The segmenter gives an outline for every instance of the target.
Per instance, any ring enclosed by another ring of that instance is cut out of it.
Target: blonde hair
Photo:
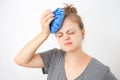
[[[74,22],[77,22],[78,23],[81,30],[84,29],[84,25],[81,18],[77,13],[77,9],[74,7],[72,6],[74,5],[71,5],[65,4],[65,8],[64,6],[63,9],[65,13],[65,18],[69,18],[68,17]]]

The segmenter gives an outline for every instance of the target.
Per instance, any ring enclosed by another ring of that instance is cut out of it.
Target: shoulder
[[[84,76],[85,80],[117,80],[110,70],[110,68],[101,62],[94,58],[92,58],[86,69],[84,73]],[[87,76],[86,77],[86,75],[87,75]]]
[[[41,52],[38,54],[42,56],[41,57],[53,58],[62,56],[63,54],[64,56],[64,51],[62,49],[54,48],[52,49],[50,49],[46,51],[42,52]]]
[[[92,58],[91,62],[92,66],[94,66],[95,71],[97,68],[97,71],[105,71],[111,69],[109,67],[101,62],[94,58]]]
[[[48,51],[52,54],[50,55],[61,55],[65,52],[61,49],[55,48],[51,49]]]
[[[93,69],[96,74],[101,74],[102,75],[106,73],[110,68],[106,65],[94,58],[93,57],[89,65],[89,66],[92,71]]]
[[[46,54],[53,55],[55,53],[56,54],[65,52],[61,49],[56,48],[52,48],[54,49],[50,49],[39,53],[37,53],[41,55],[42,54]]]
[[[106,73],[107,72],[109,71],[109,67],[105,65],[96,59],[94,58],[93,57],[88,65],[86,72],[87,75],[89,75],[88,79],[90,76],[91,79],[89,80],[97,80],[95,79],[99,80],[103,80],[104,76]]]
[[[61,49],[55,48],[53,49],[52,50],[51,57],[53,57],[53,59],[61,59],[61,56],[63,58],[65,52]]]

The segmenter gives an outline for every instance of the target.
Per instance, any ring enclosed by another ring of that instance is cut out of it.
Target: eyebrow
[[[67,30],[66,34],[67,33],[72,30],[73,30],[75,29],[71,29]],[[58,34],[62,34],[62,32],[57,32],[59,33],[55,33]]]
[[[67,33],[72,30],[73,30],[75,29],[71,29],[67,31]]]

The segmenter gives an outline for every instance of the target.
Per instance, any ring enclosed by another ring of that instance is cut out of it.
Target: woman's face
[[[66,18],[64,21],[62,26],[60,30],[55,34],[60,45],[63,51],[64,50],[66,52],[75,51],[73,50],[81,49],[82,41],[84,37],[84,30],[80,30],[79,25],[78,27],[78,23],[71,21],[71,19],[70,18]]]

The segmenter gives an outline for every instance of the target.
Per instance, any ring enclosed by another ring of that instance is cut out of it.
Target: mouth
[[[72,42],[67,42],[64,44],[64,46],[68,46],[72,44]]]

